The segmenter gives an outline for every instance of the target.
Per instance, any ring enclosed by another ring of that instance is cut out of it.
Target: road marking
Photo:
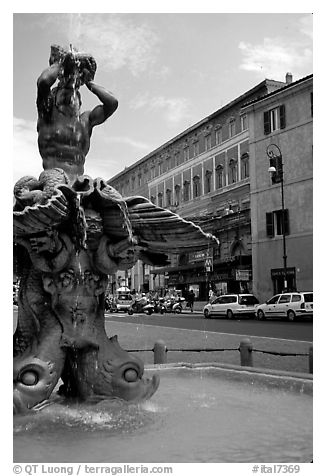
[[[207,334],[211,333],[224,335],[229,336],[238,336],[236,337],[242,336],[256,338],[274,340],[292,342],[297,342],[301,343],[312,344],[312,341],[304,341],[291,339],[277,338],[273,337],[259,336],[243,334],[238,334],[228,333],[213,331],[200,330],[194,329],[181,328],[177,327],[161,326],[150,324],[139,323],[135,323],[116,321],[112,321],[120,324],[127,325],[135,325],[135,324],[139,325],[143,325],[148,327],[152,327],[170,329],[174,329],[172,330],[178,329],[183,331],[196,332],[201,332]],[[108,318],[107,314],[105,317]]]

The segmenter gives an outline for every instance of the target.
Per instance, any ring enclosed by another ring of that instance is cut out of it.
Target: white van
[[[286,293],[275,295],[265,303],[258,306],[256,310],[256,319],[263,320],[267,318],[279,317],[293,321],[302,318],[313,318],[313,292],[294,292],[292,293]]]

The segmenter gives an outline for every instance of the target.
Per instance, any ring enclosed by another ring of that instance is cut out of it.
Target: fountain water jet
[[[151,265],[164,265],[168,263],[166,252],[201,249],[209,242],[218,243],[216,238],[203,232],[199,227],[171,212],[156,206],[143,197],[123,197],[102,178],[93,179],[84,174],[85,158],[88,152],[93,127],[102,123],[115,112],[118,103],[112,94],[94,82],[96,63],[91,55],[53,45],[51,49],[49,67],[39,76],[37,101],[38,115],[38,144],[44,170],[38,179],[30,176],[23,177],[15,185],[14,229],[20,284],[17,328],[14,337],[14,413],[21,413],[33,408],[48,399],[60,378],[64,381],[59,393],[67,397],[90,400],[95,396],[136,401],[148,398],[156,391],[160,379],[156,374],[150,379],[143,378],[144,368],[143,363],[120,347],[116,335],[108,339],[104,327],[104,300],[108,274],[131,267],[140,259]],[[81,102],[79,89],[84,85],[102,102],[91,111],[80,112]]]

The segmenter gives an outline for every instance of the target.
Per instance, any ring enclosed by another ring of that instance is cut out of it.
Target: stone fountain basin
[[[85,462],[95,463],[112,462],[134,462],[153,463],[158,462],[185,463],[189,462],[210,463],[276,462],[280,463],[309,462],[313,459],[312,440],[313,431],[312,424],[312,376],[308,374],[295,374],[222,364],[180,364],[153,365],[146,368],[147,374],[159,373],[161,378],[159,389],[150,400],[139,404],[129,404],[105,400],[95,404],[71,404],[56,402],[33,414],[14,417],[14,462],[60,462],[64,463]]]

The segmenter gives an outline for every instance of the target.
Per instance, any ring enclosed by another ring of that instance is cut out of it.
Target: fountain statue
[[[93,127],[102,124],[117,108],[118,102],[110,92],[95,83],[96,61],[91,55],[53,45],[48,66],[37,81],[38,143],[44,169],[38,179],[29,175],[19,179],[14,188],[14,250],[20,284],[18,302],[18,319],[14,339],[14,412],[19,413],[43,407],[61,378],[62,383],[57,392],[64,397],[90,401],[114,398],[131,401],[149,398],[158,388],[159,378],[156,374],[150,379],[144,377],[144,366],[141,360],[121,348],[116,336],[107,338],[104,325],[104,301],[108,275],[132,267],[139,259],[151,265],[164,265],[168,263],[167,253],[201,249],[217,242],[217,238],[203,232],[201,228],[170,211],[156,206],[144,197],[134,196],[124,198],[102,178],[93,179],[84,174],[85,158],[88,152]],[[80,88],[85,85],[101,102],[91,111],[81,112]]]

